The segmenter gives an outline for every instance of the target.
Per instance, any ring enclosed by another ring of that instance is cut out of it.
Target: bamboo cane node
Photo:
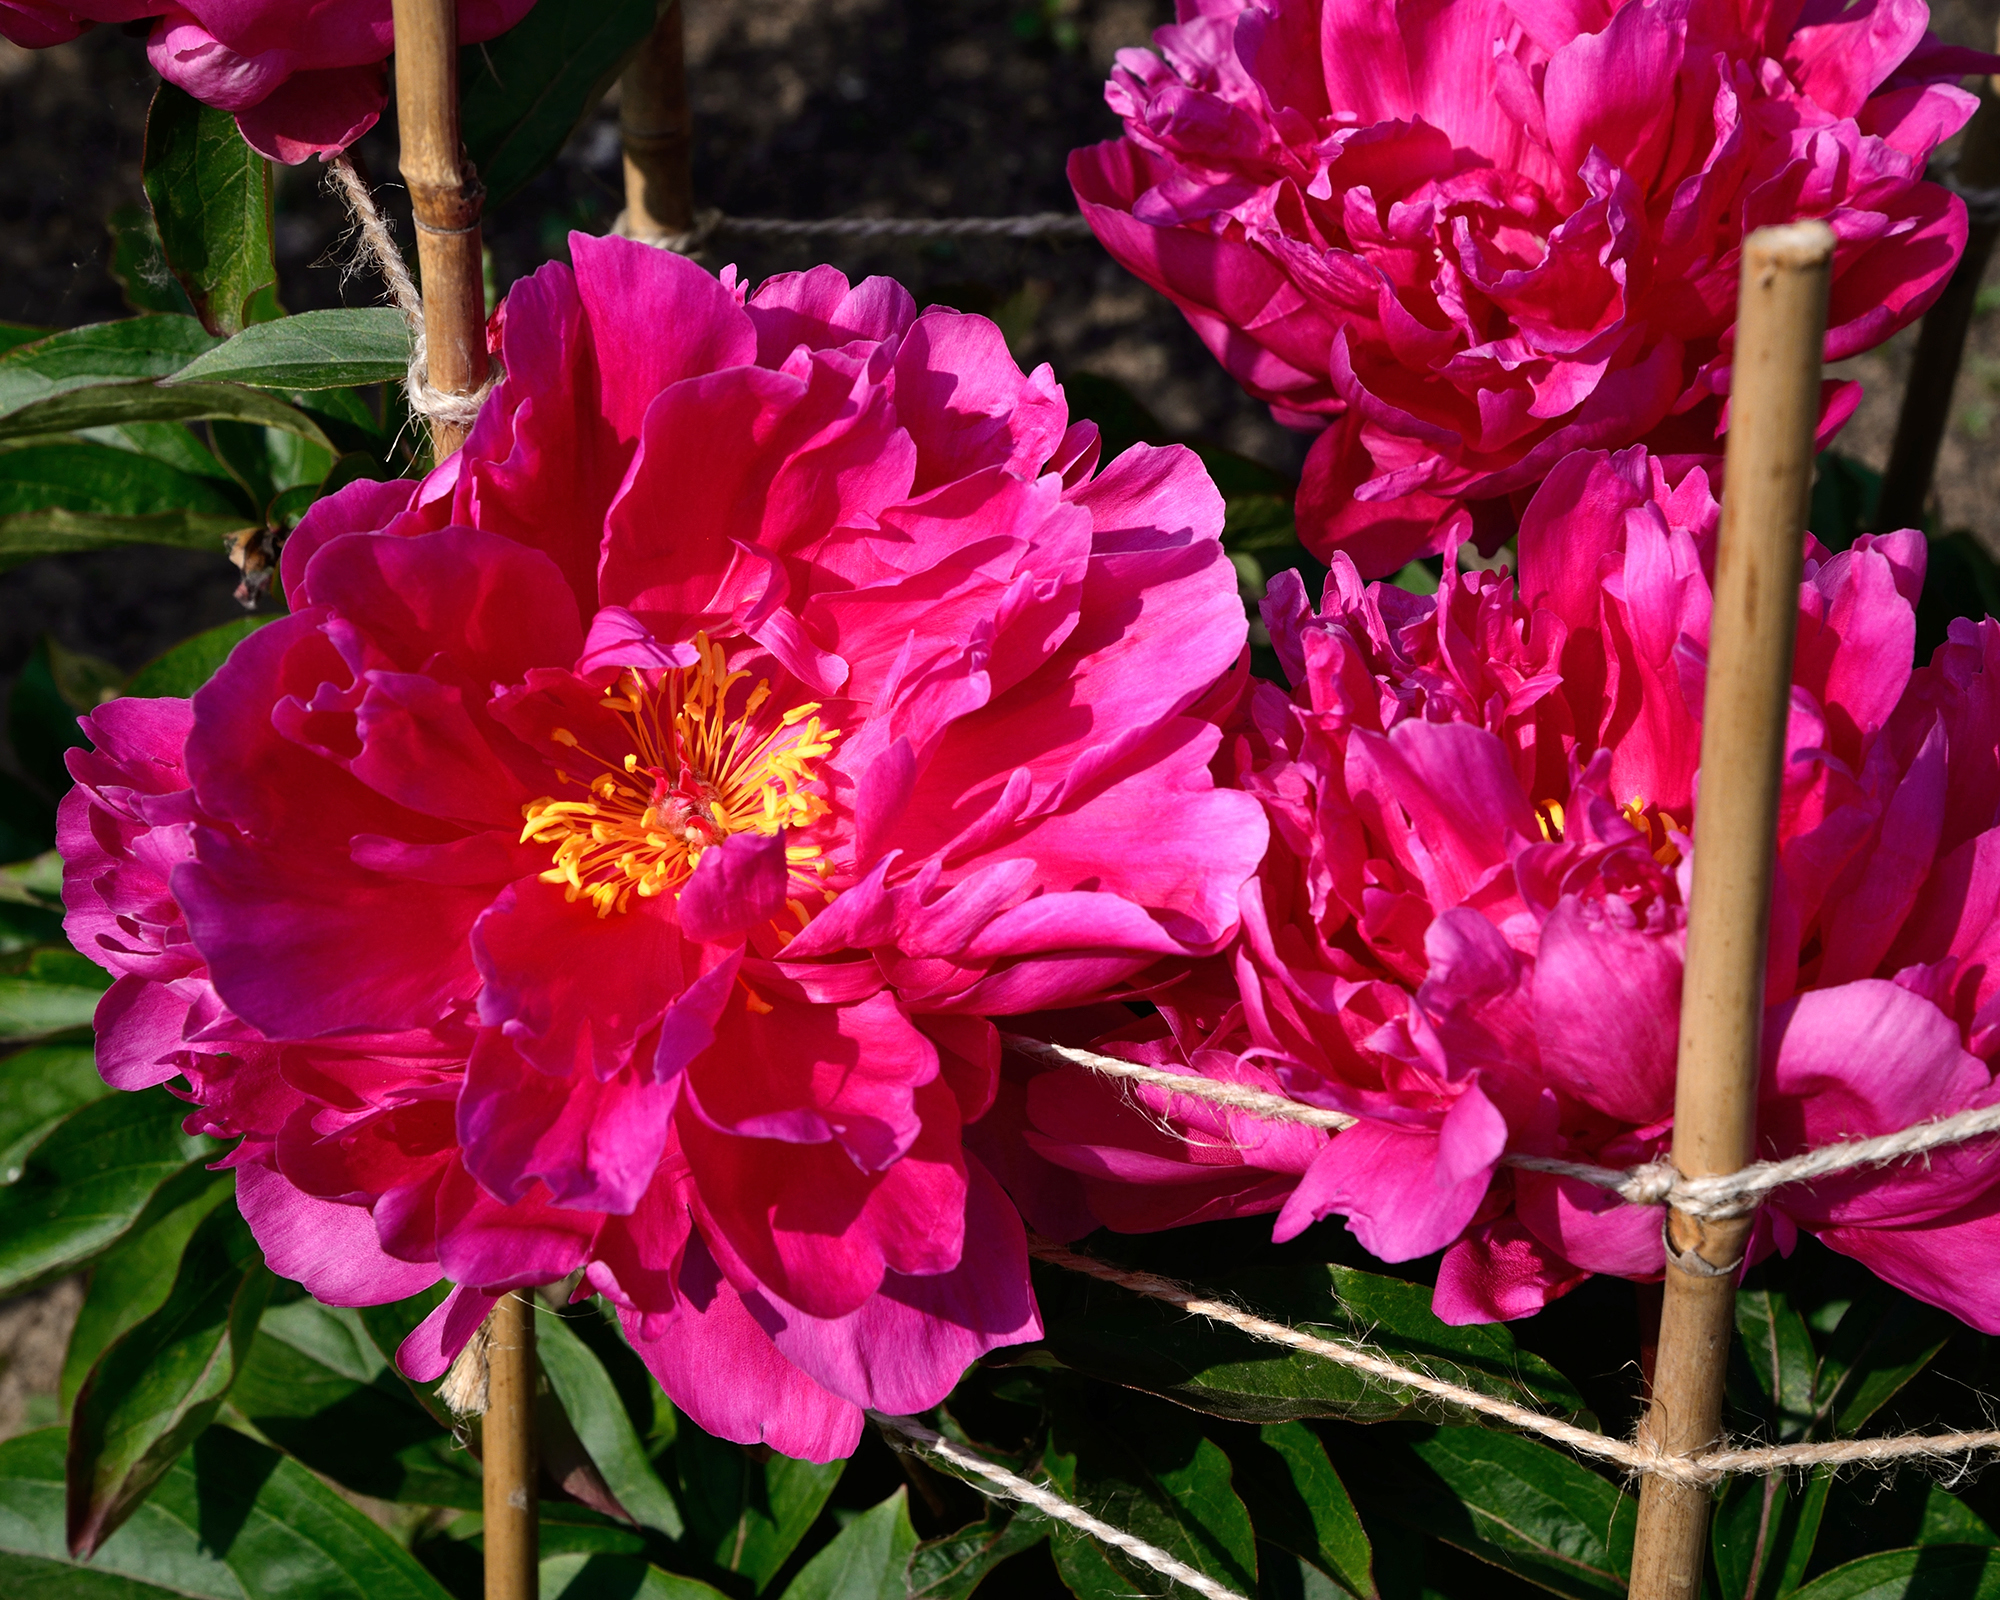
[[[1673,1244],[1669,1230],[1663,1225],[1663,1246],[1668,1260],[1682,1273],[1693,1278],[1719,1278],[1732,1277],[1742,1270],[1744,1258],[1740,1253],[1729,1264],[1719,1266],[1710,1262],[1695,1249],[1679,1250]]]
[[[409,187],[414,219],[418,228],[434,234],[466,233],[479,226],[486,190],[475,174],[468,169],[459,182],[449,183],[410,182]]]

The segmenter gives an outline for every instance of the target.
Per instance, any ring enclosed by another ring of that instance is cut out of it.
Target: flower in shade
[[[1246,635],[1213,488],[1189,452],[1136,447],[1099,471],[1096,428],[1072,423],[1046,367],[1024,377],[990,321],[914,305],[896,284],[818,269],[743,291],[668,253],[576,236],[573,258],[513,287],[494,335],[506,375],[462,450],[420,483],[356,484],[313,509],[282,554],[289,615],[254,633],[192,702],[114,703],[99,714],[63,819],[75,940],[115,972],[101,1047],[114,1082],[187,1077],[200,1125],[237,1136],[241,1204],[274,1267],[334,1304],[384,1301],[444,1276],[457,1287],[400,1354],[413,1377],[439,1373],[501,1292],[570,1276],[609,1300],[668,1393],[711,1432],[825,1460],[853,1447],[864,1406],[904,1413],[934,1404],[979,1353],[1037,1333],[1020,1221],[961,1135],[991,1104],[1000,1057],[991,1015],[1082,1003],[1163,958],[1201,959],[1227,944],[1268,833],[1259,803],[1210,779]]]
[[[390,0],[53,0],[0,0],[0,35],[23,47],[38,48],[70,41],[94,23],[152,22],[147,55],[160,75],[204,103],[232,113],[245,140],[262,154],[288,164],[342,150],[375,124],[385,100],[383,63],[394,49]],[[458,38],[469,43],[491,39],[511,27],[530,9],[535,0],[457,0]]]
[[[1719,454],[1741,238],[1758,225],[1823,217],[1838,236],[1826,359],[1869,349],[1922,312],[1949,276],[1967,232],[1962,202],[1923,178],[1927,156],[1969,116],[1975,100],[1947,80],[1996,63],[1931,39],[1921,0],[1762,5],[1746,0],[1594,0],[1577,7],[1532,0],[1180,0],[1178,22],[1156,33],[1159,52],[1124,50],[1106,93],[1125,137],[1073,153],[1069,177],[1098,238],[1128,268],[1173,299],[1232,375],[1290,425],[1322,430],[1308,458],[1299,504],[1301,535],[1322,558],[1345,549],[1368,577],[1471,536],[1489,553],[1509,535],[1522,500],[1571,450],[1647,444],[1679,466]],[[1820,429],[1830,435],[1858,401],[1858,385],[1828,384]]]
[[[1359,1121],[1299,1163],[1291,1146],[1251,1147],[1233,1169],[1215,1165],[1182,1097],[1156,1096],[1149,1108],[1189,1134],[1184,1155],[1096,1084],[1036,1077],[1009,1100],[1050,1169],[1009,1173],[1032,1215],[1091,1213],[1102,1174],[1159,1186],[1148,1227],[1200,1176],[1209,1214],[1276,1209],[1271,1179],[1285,1179],[1278,1237],[1334,1214],[1385,1261],[1444,1252],[1434,1303],[1454,1323],[1524,1316],[1597,1271],[1645,1280],[1663,1272],[1659,1214],[1577,1180],[1503,1165],[1515,1153],[1622,1168],[1666,1157],[1670,1141],[1716,509],[1701,469],[1673,482],[1643,450],[1570,456],[1524,510],[1518,575],[1450,571],[1434,598],[1360,580],[1337,555],[1316,615],[1295,576],[1280,575],[1264,613],[1295,692],[1260,685],[1230,759],[1273,823],[1259,896],[1248,895],[1224,1067]],[[1801,591],[1771,932],[1758,1137],[1764,1158],[1886,1133],[2000,1099],[2000,694],[2000,623],[1959,621],[1928,667],[1911,668],[1925,541],[1897,532],[1834,554],[1810,544]],[[1991,1140],[1778,1192],[1759,1214],[1750,1255],[1789,1250],[1801,1229],[1980,1328],[2000,1332],[2000,1160]],[[1172,1070],[1215,1074],[1214,1042],[1152,1024],[1151,1057]],[[1136,1054],[1115,1034],[1100,1050]]]

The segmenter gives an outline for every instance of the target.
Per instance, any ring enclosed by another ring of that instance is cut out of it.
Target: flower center
[[[1680,851],[1669,835],[1681,826],[1669,813],[1659,812],[1657,822],[1647,814],[1648,806],[1643,796],[1636,795],[1619,809],[1622,817],[1643,835],[1655,859],[1670,869],[1681,861]],[[1551,842],[1559,842],[1564,838],[1565,809],[1561,803],[1552,799],[1536,805],[1536,819],[1543,838]]]
[[[522,841],[553,845],[553,867],[539,875],[544,882],[565,884],[569,902],[588,897],[600,917],[627,911],[633,899],[679,893],[705,850],[738,832],[771,835],[808,826],[828,812],[828,803],[812,789],[818,761],[830,752],[840,731],[822,726],[816,701],[773,713],[768,679],[738,693],[751,674],[727,671],[721,648],[697,634],[698,665],[647,675],[629,668],[599,703],[622,723],[629,748],[617,765],[584,748],[570,729],[552,729],[552,738],[604,770],[589,778],[558,769],[561,782],[587,790],[585,799],[542,797],[523,806]],[[813,885],[831,870],[817,845],[787,845],[793,875]],[[791,905],[802,926],[807,918],[802,903]]]

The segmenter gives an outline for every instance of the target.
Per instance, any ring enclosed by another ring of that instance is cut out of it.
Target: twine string
[[[1328,1339],[1270,1320],[1159,1275],[1122,1268],[1039,1239],[1031,1239],[1030,1252],[1037,1258],[1230,1327],[1253,1338],[1317,1357],[1389,1384],[1416,1391],[1639,1474],[1657,1476],[1686,1484],[1707,1485],[1733,1474],[1760,1474],[1821,1465],[1889,1466],[1912,1460],[1942,1460],[2000,1448],[2000,1429],[1742,1448],[1714,1448],[1691,1454],[1669,1454],[1647,1440],[1622,1441],[1379,1356],[1358,1345]]]
[[[1047,1488],[1022,1477],[983,1456],[959,1446],[914,1419],[870,1413],[878,1425],[898,1433],[921,1453],[936,1457],[983,1481],[973,1484],[984,1493],[1005,1495],[1090,1536],[1211,1600],[1244,1600],[1243,1596],[1184,1563],[1165,1550],[1105,1522]]]
[[[1786,1159],[1757,1162],[1727,1175],[1685,1178],[1666,1161],[1619,1169],[1526,1154],[1503,1155],[1503,1165],[1577,1179],[1615,1193],[1631,1204],[1671,1205],[1689,1216],[1712,1219],[1748,1216],[1775,1189],[1863,1168],[1881,1166],[2000,1133],[2000,1103],[1921,1123],[1891,1134],[1830,1144]],[[1178,1073],[1013,1034],[1001,1035],[1005,1046],[1043,1064],[1081,1067],[1103,1077],[1135,1083],[1265,1118],[1335,1131],[1353,1125],[1355,1118],[1274,1094],[1189,1073]]]
[[[327,158],[331,185],[343,200],[361,236],[365,253],[384,281],[410,329],[413,346],[404,382],[411,410],[433,423],[471,428],[485,400],[501,378],[497,367],[475,395],[458,395],[434,388],[428,381],[427,350],[422,297],[369,188],[345,153]]]

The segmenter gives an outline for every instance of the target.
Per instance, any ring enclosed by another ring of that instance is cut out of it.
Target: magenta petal
[[[784,904],[788,883],[785,834],[737,833],[703,852],[678,901],[678,919],[683,934],[702,943],[719,943],[739,937],[776,916]]]
[[[238,1167],[237,1204],[274,1273],[300,1283],[320,1303],[341,1306],[379,1305],[406,1298],[433,1285],[442,1274],[434,1263],[411,1263],[391,1257],[384,1251],[367,1207],[323,1201],[302,1193],[274,1170],[252,1163]]]
[[[1646,1125],[1671,1113],[1678,1042],[1684,939],[1615,925],[1602,905],[1587,907],[1573,896],[1564,898],[1543,925],[1534,976],[1534,1018],[1542,1068],[1552,1083],[1603,1111],[1635,1125]]]
[[[607,1080],[588,1074],[558,1078],[529,1066],[499,1030],[483,1029],[472,1052],[457,1104],[457,1128],[466,1167],[489,1193],[506,1203],[518,1202],[539,1179],[557,1205],[616,1214],[631,1213],[652,1181],[666,1143],[668,1118],[677,1098],[677,1083],[658,1083],[633,1062]]]
[[[1316,1158],[1279,1215],[1273,1235],[1279,1242],[1294,1237],[1313,1221],[1329,1214],[1345,1214],[1349,1228],[1369,1251],[1383,1261],[1396,1262],[1424,1256],[1452,1242],[1471,1219],[1485,1195],[1491,1166],[1453,1183],[1440,1180],[1440,1139],[1435,1132],[1407,1132],[1366,1120],[1337,1134]]]
[[[620,1314],[633,1347],[668,1394],[705,1432],[743,1444],[765,1444],[795,1458],[825,1462],[850,1456],[858,1442],[863,1419],[861,1408],[826,1391],[780,1354],[734,1288],[720,1277],[697,1235],[688,1242],[689,1258],[699,1266],[705,1292],[699,1303],[685,1302],[669,1315],[643,1318],[627,1310]]]
[[[521,1055],[541,1070],[558,1076],[586,1072],[607,1078],[626,1062],[638,1037],[657,1024],[674,991],[680,952],[680,936],[655,902],[635,899],[630,912],[599,917],[588,900],[567,901],[562,887],[526,877],[507,887],[480,917],[471,932],[471,948],[485,983],[477,1001],[482,1025],[504,1028]]]
[[[770,1308],[780,1324],[770,1335],[779,1352],[828,1390],[867,1409],[902,1415],[924,1411],[940,1402],[974,1361],[991,1349],[1040,1337],[1041,1326],[1028,1280],[1025,1235],[1019,1218],[997,1185],[976,1162],[969,1162],[965,1253],[956,1269],[930,1278],[887,1274],[881,1290],[858,1310],[838,1320],[813,1319],[787,1306]]]
[[[189,1004],[163,984],[129,974],[118,978],[98,1003],[93,1024],[96,1035],[96,1061],[101,1077],[115,1089],[134,1090],[165,1082],[182,1072],[183,1034],[189,1018]]]
[[[399,1346],[395,1357],[398,1369],[413,1382],[430,1383],[440,1379],[500,1298],[500,1294],[459,1284]]]

